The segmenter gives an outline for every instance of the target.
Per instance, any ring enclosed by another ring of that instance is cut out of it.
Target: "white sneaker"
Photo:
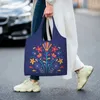
[[[19,92],[40,92],[40,87],[38,82],[33,83],[30,79],[25,80],[23,83],[22,83],[14,87],[14,91]]]
[[[78,84],[77,89],[80,90],[84,87],[87,82],[89,77],[92,73],[93,71],[93,67],[91,66],[84,66],[84,68],[83,68],[79,71],[77,72],[78,80]]]

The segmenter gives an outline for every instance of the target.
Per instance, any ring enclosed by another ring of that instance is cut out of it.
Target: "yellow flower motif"
[[[59,59],[58,61],[61,65],[63,63],[63,59]]]
[[[36,62],[34,58],[29,60],[31,61],[30,62],[32,65]]]
[[[58,72],[61,72],[61,70],[58,70]]]
[[[33,70],[31,71],[36,72],[36,70]]]

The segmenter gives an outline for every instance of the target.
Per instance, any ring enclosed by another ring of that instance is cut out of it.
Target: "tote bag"
[[[25,75],[43,76],[53,76],[66,75],[67,73],[67,53],[66,40],[67,42],[66,38],[62,37],[58,31],[55,24],[54,20],[52,17],[53,23],[52,39],[49,41],[44,40],[43,37],[43,29],[45,21],[45,18],[43,18],[40,25],[39,29],[29,37],[26,41],[25,53],[24,70]]]

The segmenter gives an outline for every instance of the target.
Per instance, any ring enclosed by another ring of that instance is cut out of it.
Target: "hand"
[[[48,3],[46,3],[46,7],[44,11],[44,15],[46,18],[54,16],[53,15],[53,5],[52,5]]]

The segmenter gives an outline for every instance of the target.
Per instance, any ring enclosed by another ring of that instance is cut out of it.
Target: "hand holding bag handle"
[[[46,28],[44,27],[43,27],[46,22],[46,18],[44,16],[39,27],[37,31],[33,34],[31,35],[34,35],[30,37],[35,37],[40,40],[43,41],[43,28]],[[58,37],[62,37],[63,38],[58,31],[55,24],[54,18],[52,17],[53,24],[52,35],[52,39],[51,42],[54,38],[55,39]],[[48,28],[51,29],[49,31],[52,29]],[[55,33],[55,31],[56,31],[56,32]],[[35,33],[36,33],[36,34],[35,35]],[[47,41],[48,41],[48,40],[47,39]]]

